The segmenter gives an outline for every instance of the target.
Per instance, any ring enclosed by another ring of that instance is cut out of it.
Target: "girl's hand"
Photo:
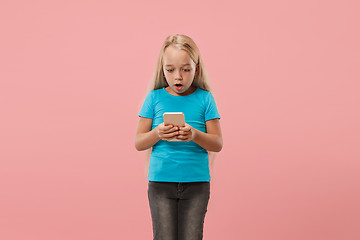
[[[188,141],[190,141],[194,138],[195,134],[195,130],[189,124],[185,123],[185,127],[180,127],[179,135],[175,138],[182,141],[190,142]]]
[[[157,133],[159,137],[161,140],[165,140],[167,141],[172,139],[179,135],[179,131],[178,133],[179,128],[177,126],[169,125],[164,125],[164,123],[162,123],[157,126]]]

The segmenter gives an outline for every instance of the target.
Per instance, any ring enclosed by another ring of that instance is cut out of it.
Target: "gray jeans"
[[[203,227],[205,215],[207,211],[207,207],[210,196],[210,182],[188,182],[184,183],[166,182],[157,182],[149,181],[148,186],[148,196],[152,220],[154,240],[201,240],[203,237]]]

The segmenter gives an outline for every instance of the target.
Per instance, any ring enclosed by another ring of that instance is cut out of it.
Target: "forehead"
[[[163,58],[164,64],[165,65],[181,65],[190,64],[190,65],[194,64],[194,63],[187,52],[185,50],[181,50],[176,48],[172,46],[170,46],[165,49],[165,50]]]

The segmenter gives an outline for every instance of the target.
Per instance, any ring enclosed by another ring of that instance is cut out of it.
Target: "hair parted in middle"
[[[166,81],[163,69],[163,58],[165,51],[167,47],[172,46],[176,48],[181,50],[185,50],[189,55],[198,68],[198,72],[195,74],[192,86],[208,91],[211,91],[208,76],[202,59],[198,48],[194,41],[189,37],[185,35],[179,34],[174,34],[176,35],[171,35],[166,38],[163,44],[157,61],[156,68],[153,75],[151,89],[155,90],[163,88],[168,86],[168,83]]]

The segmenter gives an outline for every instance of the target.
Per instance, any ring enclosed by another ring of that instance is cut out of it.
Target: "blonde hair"
[[[178,34],[174,35],[171,35],[166,38],[163,44],[159,55],[157,61],[155,70],[152,78],[151,85],[151,89],[154,90],[169,86],[164,76],[163,65],[163,59],[164,53],[167,47],[172,46],[177,48],[181,50],[185,50],[189,55],[198,68],[198,70],[195,75],[192,85],[196,87],[210,92],[211,90],[209,83],[209,79],[202,59],[198,48],[194,41],[189,37],[185,35]]]

